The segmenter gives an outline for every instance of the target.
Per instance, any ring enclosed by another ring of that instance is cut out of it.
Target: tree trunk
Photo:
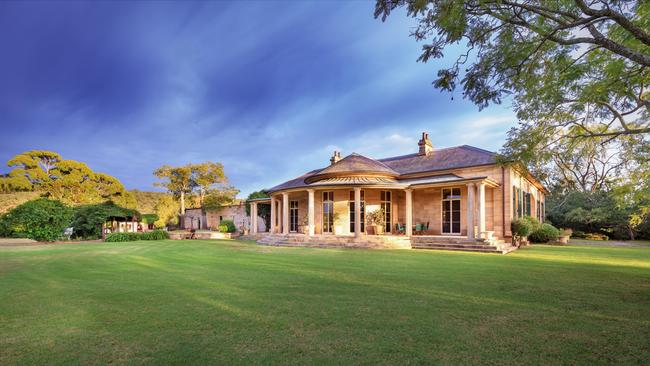
[[[180,207],[181,215],[184,215],[185,213],[185,193],[182,191],[181,190],[180,197]]]

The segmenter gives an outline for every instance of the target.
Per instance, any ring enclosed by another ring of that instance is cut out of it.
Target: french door
[[[380,202],[381,208],[384,212],[385,218],[384,216],[385,222],[385,229],[384,229],[386,233],[390,233],[392,225],[392,202],[391,191],[380,191]]]
[[[349,195],[349,221],[350,225],[349,229],[350,233],[355,233],[355,192],[350,190]],[[362,233],[365,232],[365,197],[364,190],[361,190],[360,193],[360,229]]]
[[[290,232],[297,232],[298,230],[298,201],[294,200],[290,201],[290,208],[289,212],[290,220]]]
[[[334,224],[334,210],[333,203],[334,205],[333,195],[333,191],[323,192],[323,201],[322,206],[323,204],[322,216],[323,230],[322,228],[323,233],[332,233]]]
[[[446,188],[442,190],[442,234],[460,234],[461,230],[460,227],[461,209],[460,198],[461,200],[460,188]]]

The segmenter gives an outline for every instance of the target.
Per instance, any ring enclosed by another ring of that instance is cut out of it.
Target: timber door
[[[461,197],[460,192],[460,188],[448,188],[442,189],[442,233],[447,234],[458,235],[461,231],[460,227],[461,207],[460,201]]]

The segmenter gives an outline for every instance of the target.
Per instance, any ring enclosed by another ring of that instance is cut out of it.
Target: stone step
[[[441,246],[437,246],[433,245],[425,247],[414,246],[413,249],[426,250],[438,250],[455,251],[470,252],[493,253],[504,254],[507,252],[493,247],[477,248],[459,247]]]
[[[413,247],[416,248],[442,247],[453,248],[465,248],[488,249],[496,249],[496,247],[488,245],[476,244],[460,244],[438,243],[428,243],[424,244],[420,243],[418,244],[414,244]]]

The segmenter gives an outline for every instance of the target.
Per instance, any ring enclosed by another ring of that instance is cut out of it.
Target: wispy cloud
[[[431,88],[436,65],[415,63],[421,47],[408,35],[414,19],[398,15],[383,23],[372,18],[373,4],[369,2],[330,3],[326,2],[218,2],[18,3],[0,2],[0,42],[3,46],[3,56],[0,60],[0,160],[5,161],[15,154],[30,149],[51,149],[118,177],[130,188],[153,189],[153,171],[158,165],[210,160],[223,162],[230,179],[245,194],[326,165],[333,150],[341,150],[345,156],[354,151],[374,158],[413,153],[421,132],[428,131],[437,147],[467,144],[498,150],[515,118],[503,107],[490,108],[479,114],[474,105]]]

